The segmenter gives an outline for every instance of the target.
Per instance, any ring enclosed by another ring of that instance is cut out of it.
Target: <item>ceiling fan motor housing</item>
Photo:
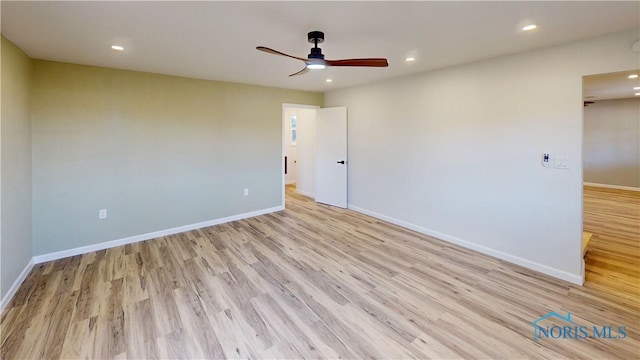
[[[315,47],[310,49],[312,50],[308,56],[309,59],[320,59],[324,60],[324,56],[322,53],[320,48]]]

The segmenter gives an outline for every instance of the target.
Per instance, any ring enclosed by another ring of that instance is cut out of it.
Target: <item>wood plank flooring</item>
[[[610,296],[614,296],[623,299],[633,299],[637,302],[640,295],[640,192],[585,186],[584,191],[584,230],[593,234],[585,260],[585,279],[588,286],[600,288]]]
[[[317,358],[382,359],[417,358],[547,358],[636,359],[640,357],[640,307],[637,289],[632,282],[637,280],[637,227],[632,226],[635,204],[630,204],[631,221],[615,218],[603,226],[610,232],[601,232],[595,220],[588,220],[594,237],[587,259],[587,284],[582,288],[347,210],[320,205],[288,189],[285,211],[36,265],[1,317],[0,355],[3,359],[70,358],[120,359],[163,358],[250,358],[279,359]],[[570,314],[579,325],[626,325],[627,338],[621,339],[533,339],[533,320],[551,311]],[[609,242],[623,241],[612,249]],[[625,261],[614,258],[619,253]]]

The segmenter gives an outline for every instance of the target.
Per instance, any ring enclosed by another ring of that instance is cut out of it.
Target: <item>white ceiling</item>
[[[632,29],[640,29],[639,5],[637,1],[625,2],[477,2],[180,2],[21,2],[1,1],[1,28],[4,35],[34,58],[199,78],[304,90],[325,91],[529,50]],[[390,68],[330,68],[291,78],[287,76],[304,67],[300,61],[258,52],[255,47],[260,45],[305,58],[311,46],[307,41],[307,31],[323,30],[327,38],[321,48],[328,59],[367,57],[387,57],[390,63]],[[539,28],[531,32],[522,32],[520,28],[527,23],[537,23]],[[111,44],[125,45],[126,51],[117,52],[110,49]],[[410,64],[403,60],[410,55],[418,60]],[[328,78],[334,79],[330,85],[324,81]]]
[[[587,76],[583,77],[583,97],[585,101],[607,100],[612,99],[635,98],[640,99],[640,96],[636,96],[635,93],[640,93],[640,77],[629,79],[630,74],[640,75],[640,69],[637,70]],[[634,90],[635,86],[639,88]]]

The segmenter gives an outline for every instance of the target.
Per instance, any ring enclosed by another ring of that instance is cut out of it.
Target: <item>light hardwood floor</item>
[[[35,267],[2,316],[1,354],[4,359],[57,358],[380,358],[548,358],[637,359],[640,355],[639,298],[632,281],[637,281],[637,242],[627,239],[637,233],[637,227],[619,230],[616,221],[604,227],[625,233],[609,239],[594,226],[594,247],[588,255],[588,282],[582,288],[350,211],[319,205],[288,190],[285,211],[42,264]],[[533,320],[551,311],[570,314],[579,325],[626,325],[628,337],[621,339],[533,339]],[[600,260],[608,252],[620,252],[630,261]],[[624,246],[612,251],[603,242],[625,239]],[[626,275],[621,283],[613,273]]]
[[[585,278],[587,286],[600,288],[607,293],[623,299],[637,300],[640,296],[640,192],[585,186],[584,191],[584,230],[593,234],[585,259]]]

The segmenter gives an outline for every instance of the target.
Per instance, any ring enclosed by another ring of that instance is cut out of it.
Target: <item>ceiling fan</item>
[[[306,59],[290,55],[262,46],[255,47],[258,50],[277,55],[284,56],[302,61],[305,63],[305,67],[301,70],[288,76],[293,76],[305,74],[310,70],[323,69],[330,66],[370,67],[388,67],[388,61],[384,58],[368,58],[352,59],[330,60],[325,59],[321,49],[317,45],[324,42],[324,33],[320,31],[312,31],[308,33],[308,42],[313,43],[314,46]]]

